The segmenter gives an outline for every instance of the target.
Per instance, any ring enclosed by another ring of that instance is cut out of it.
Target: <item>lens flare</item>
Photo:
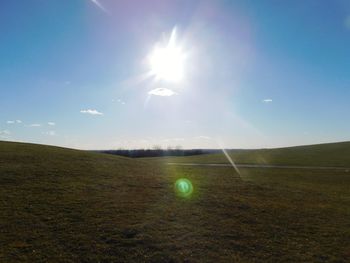
[[[175,190],[178,196],[185,197],[190,197],[193,191],[193,187],[191,181],[187,179],[183,178],[179,179],[175,182]]]

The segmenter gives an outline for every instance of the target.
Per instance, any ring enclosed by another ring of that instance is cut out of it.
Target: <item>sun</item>
[[[155,47],[149,56],[150,72],[157,80],[163,80],[171,82],[178,82],[182,80],[184,76],[185,55],[181,47],[176,42],[176,30],[174,29],[171,34],[169,41],[166,45],[160,46]]]

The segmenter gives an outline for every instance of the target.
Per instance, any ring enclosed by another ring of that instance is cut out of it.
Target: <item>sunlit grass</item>
[[[242,177],[250,176],[250,183],[232,177],[233,167],[188,167],[166,166],[159,162],[144,161],[46,146],[0,142],[0,246],[0,262],[220,262],[317,262],[322,261],[349,262],[349,248],[348,244],[350,213],[349,192],[345,186],[350,185],[349,177],[339,171],[335,173],[304,171],[273,170],[272,174],[268,170],[242,169]],[[181,192],[190,193],[189,181],[194,189],[189,198],[183,198],[173,191],[177,181]],[[332,192],[338,191],[338,196],[323,189],[332,181]]]

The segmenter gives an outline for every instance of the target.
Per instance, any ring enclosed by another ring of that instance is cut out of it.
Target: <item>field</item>
[[[308,166],[325,166],[346,167],[350,168],[350,142],[343,142],[339,143],[333,143],[305,146],[301,146],[281,148],[272,149],[240,150],[228,151],[229,154],[236,163],[245,164],[256,164],[285,165]],[[187,157],[180,157],[154,158],[151,160],[159,160],[169,162],[201,163],[228,163],[227,158],[222,154],[210,154],[206,155],[199,155]]]
[[[347,170],[289,169],[240,169],[241,180],[231,167],[184,166],[169,166],[166,162],[221,163],[226,162],[222,154],[181,158],[132,159],[115,156],[40,145],[0,142],[0,262],[350,262],[350,174]],[[232,153],[235,160],[241,163],[266,163],[270,164],[350,167],[350,143],[334,144],[272,150]],[[174,189],[175,182],[182,177],[192,181],[193,193],[186,197],[180,196]]]

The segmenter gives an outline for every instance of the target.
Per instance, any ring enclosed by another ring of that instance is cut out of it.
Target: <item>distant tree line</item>
[[[134,158],[149,157],[175,156],[186,156],[197,155],[213,153],[219,152],[222,150],[212,149],[181,149],[177,147],[178,148],[172,149],[170,148],[166,149],[162,149],[159,147],[153,147],[153,149],[141,149],[127,150],[123,149],[113,150],[103,150],[93,151],[96,152],[122,156]]]

